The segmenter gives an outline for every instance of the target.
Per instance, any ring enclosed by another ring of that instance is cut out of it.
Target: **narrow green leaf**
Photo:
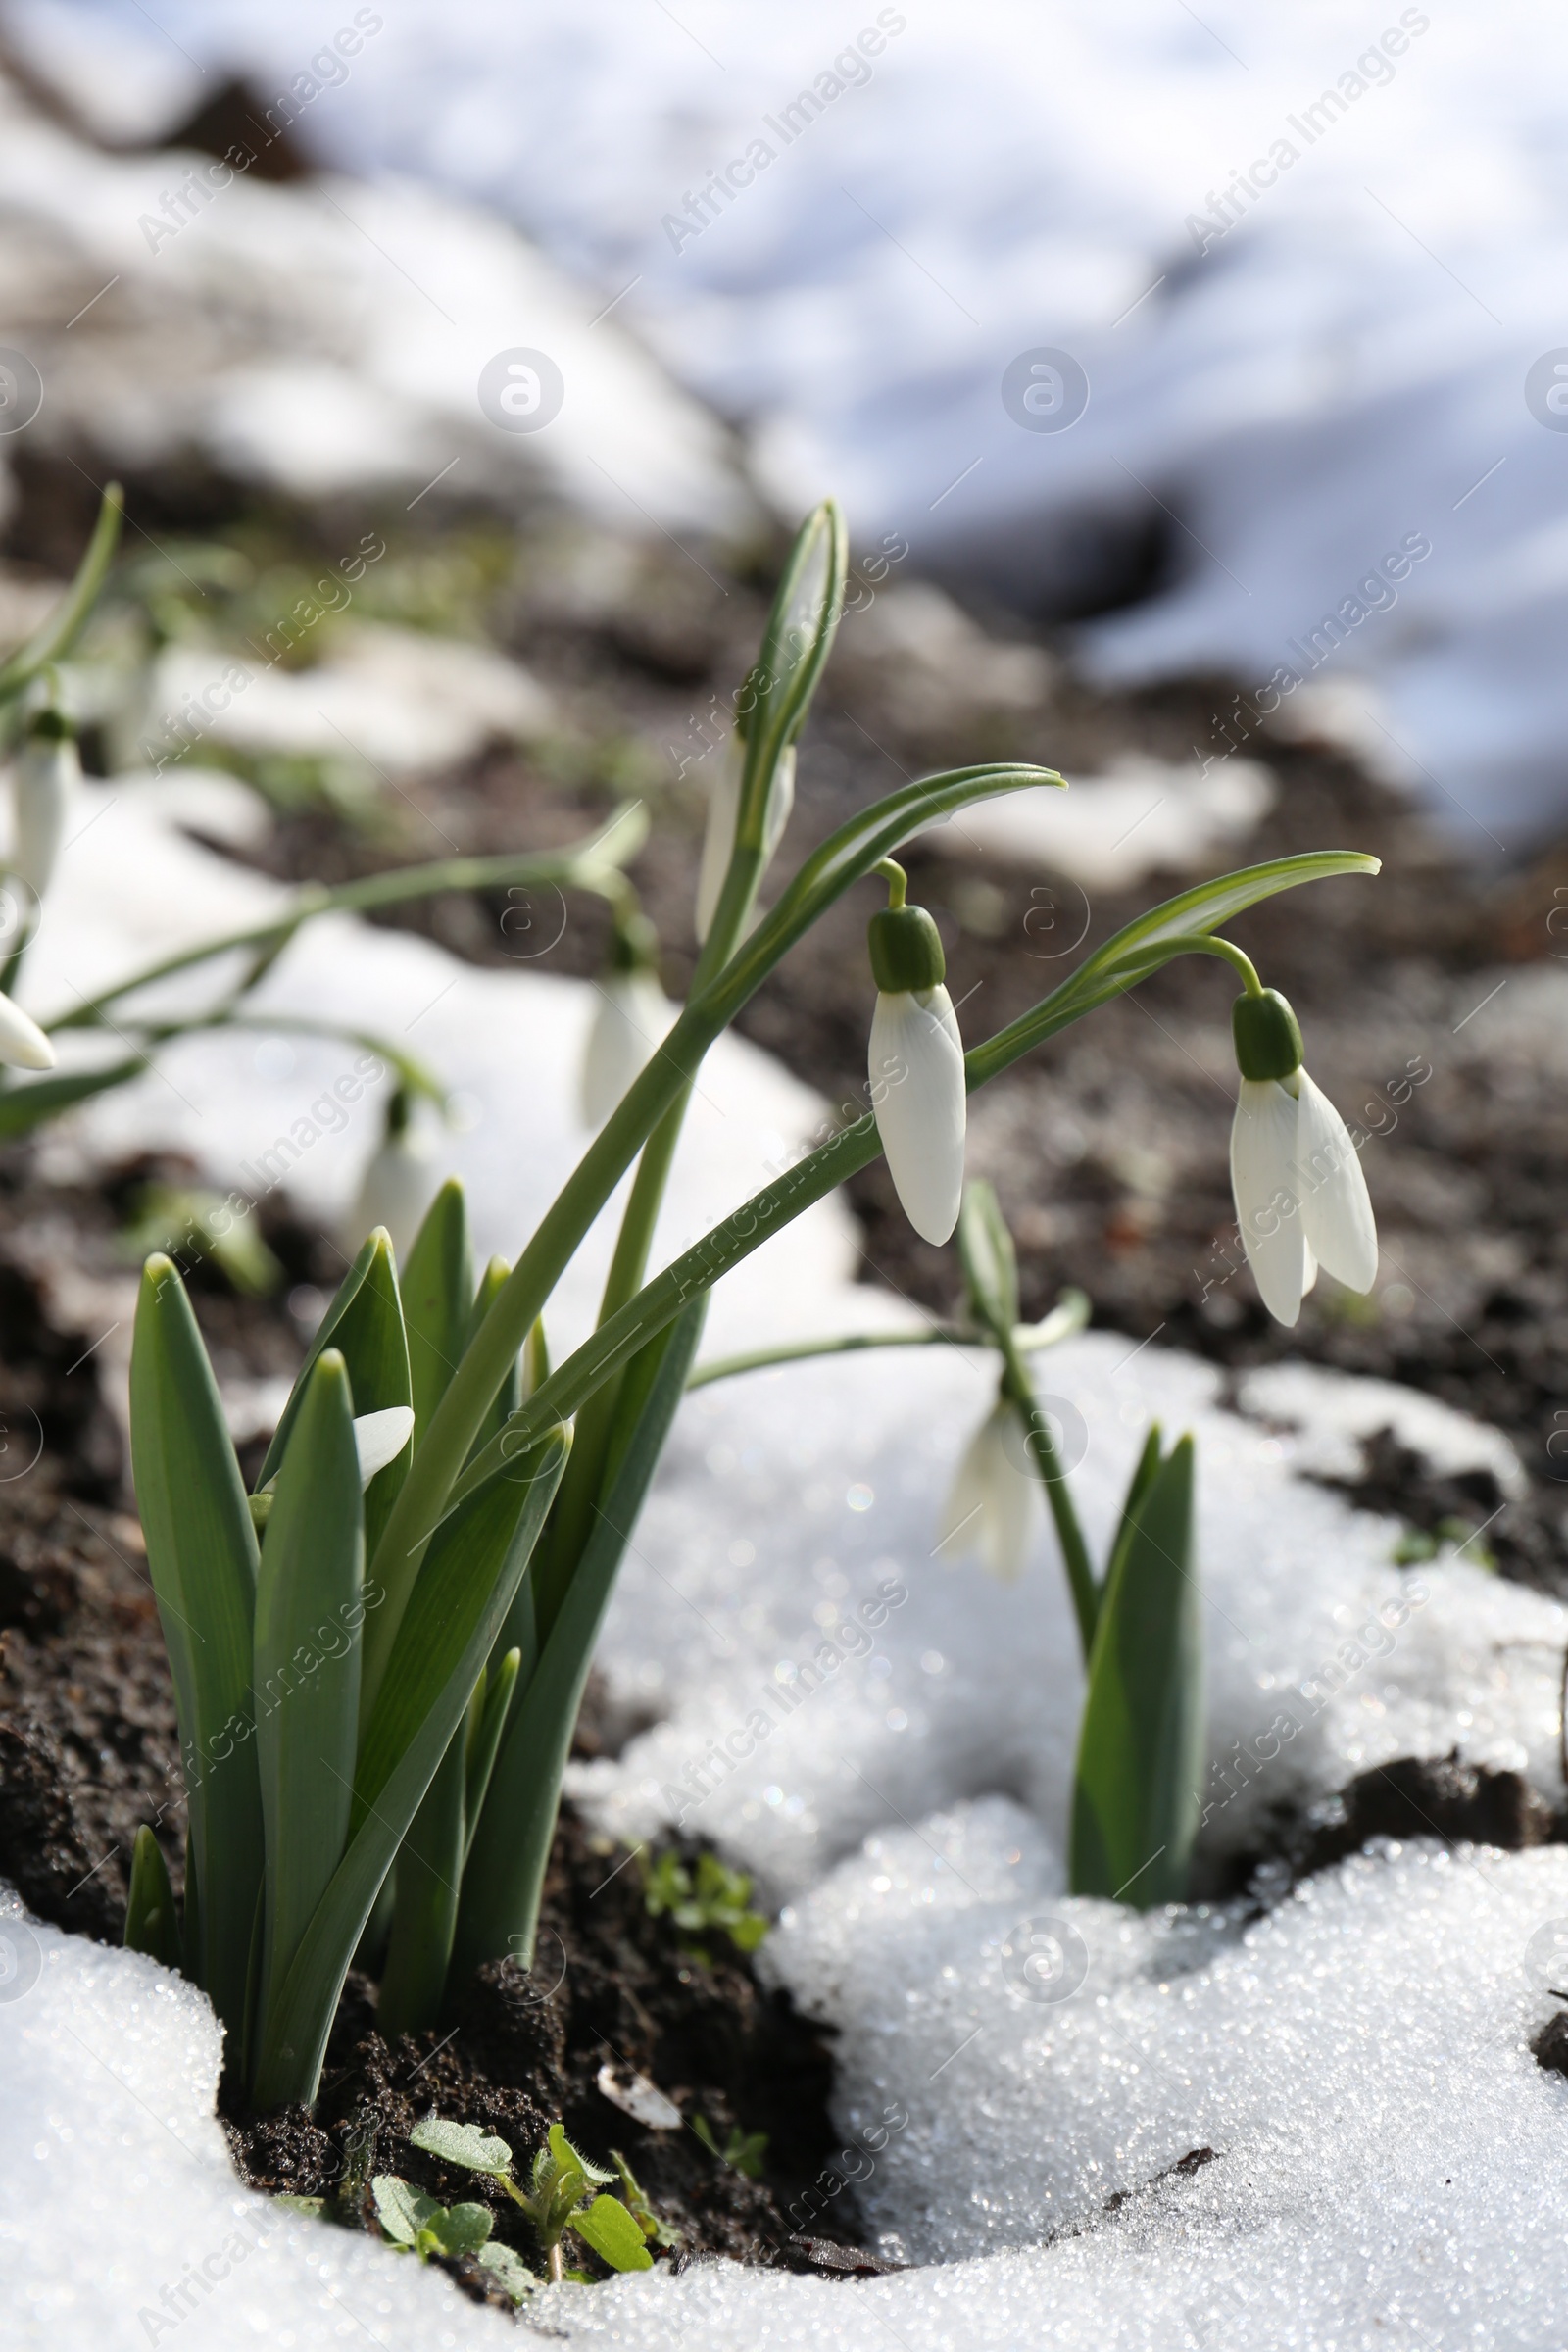
[[[1130,1539],[1138,1511],[1161,1465],[1163,1454],[1160,1425],[1155,1423],[1151,1426],[1129,1481],[1116,1533],[1108,1554],[1101,1589],[1107,1587],[1116,1574]]]
[[[362,1247],[316,1334],[263,1465],[258,1484],[262,1488],[278,1470],[313,1366],[326,1347],[336,1348],[345,1360],[357,1416],[413,1404],[409,1350],[394,1255],[385,1229],[377,1229]],[[371,1481],[365,1497],[366,1556],[370,1558],[409,1465],[410,1453],[407,1447]]]
[[[372,1711],[361,1748],[353,1832],[348,1849],[305,1935],[284,1983],[272,1988],[255,2075],[254,2099],[262,2107],[314,2102],[326,2042],[347,1969],[382,1882],[454,1732],[462,1722],[473,1688],[527,1563],[564,1466],[570,1433],[555,1428],[495,1486],[514,1490],[514,1507],[499,1517],[508,1541],[497,1558],[495,1488],[476,1499],[485,1508],[455,1513],[432,1544],[411,1602],[383,1698]]]
[[[342,1354],[329,1348],[315,1363],[285,1449],[261,1556],[255,1622],[256,1748],[267,1841],[268,1914],[264,1988],[280,1983],[344,1852],[351,1810],[358,1732],[364,1569],[363,1512],[353,1427],[353,1398]]]
[[[175,1688],[194,1871],[187,1873],[187,1897],[200,1890],[196,1918],[187,1918],[185,1971],[210,1993],[220,2018],[237,2037],[243,2031],[248,1963],[264,1859],[263,1825],[253,1736],[252,1635],[258,1554],[242,1482],[212,1372],[184,1289],[168,1257],[153,1256],[143,1271],[129,1378],[133,1477],[151,1576]]]
[[[511,2175],[514,2151],[504,2139],[485,2132],[480,2127],[442,2119],[433,2115],[416,2124],[408,2134],[411,2144],[447,2162],[498,2178]]]
[[[481,1703],[470,1721],[467,1738],[465,1801],[466,1838],[464,1855],[465,1864],[487,1792],[495,1759],[521,1665],[521,1649],[514,1647],[507,1650],[488,1679],[487,1687],[477,1693]]]
[[[595,1644],[623,1553],[666,1440],[699,1344],[706,1303],[700,1299],[628,1367],[625,1404],[630,1408],[632,1433],[531,1680],[514,1701],[470,1846],[454,1950],[455,1966],[464,1971],[510,1953],[530,1961],[544,1873],[554,1833],[562,1778]]]
[[[1094,953],[1051,995],[965,1056],[970,1091],[1051,1036],[1157,969],[1151,955],[1164,941],[1195,933],[1210,933],[1242,912],[1284,890],[1308,882],[1350,874],[1377,875],[1382,861],[1361,853],[1327,852],[1303,854],[1272,860],[1197,885],[1139,916]]]
[[[761,843],[764,808],[757,792],[758,779],[770,779],[782,751],[799,736],[842,615],[848,561],[848,538],[842,513],[833,500],[823,501],[804,521],[791,548],[768,616],[757,663],[747,680],[737,708],[749,750],[742,784],[738,839],[756,846]]]
[[[182,1943],[174,1898],[163,1853],[150,1827],[141,1824],[135,1834],[123,1942],[124,1948],[146,1954],[173,1971],[182,1967]]]
[[[463,1186],[452,1178],[438,1190],[402,1269],[403,1309],[407,1328],[416,1448],[466,1346],[475,1289]]]
[[[377,2030],[385,2040],[422,2030],[436,2021],[444,1991],[456,1921],[466,1841],[465,1802],[467,1724],[459,1723],[399,1849],[396,1866],[396,1897],[377,2008]]]
[[[0,1094],[0,1140],[11,1140],[76,1103],[128,1082],[148,1068],[147,1058],[139,1056],[94,1070],[66,1072],[21,1084],[6,1086]]]
[[[1200,1822],[1205,1740],[1200,1601],[1193,1555],[1193,1440],[1183,1438],[1146,1487],[1101,1604],[1079,1743],[1072,1818],[1070,1880],[1072,1892],[1123,1899],[1143,1909],[1185,1898],[1191,1853]]]
[[[957,1231],[959,1252],[973,1314],[984,1327],[1004,1337],[1010,1335],[1019,1318],[1018,1286],[1015,1250],[993,1187],[985,1180],[968,1181],[962,1192]]]
[[[601,2193],[587,2209],[574,2215],[569,2226],[616,2273],[649,2270],[654,2266],[640,2227],[622,2203],[613,2196]]]
[[[471,1452],[497,1433],[520,1403],[523,1388],[524,1360],[520,1354],[500,1387],[475,1438]],[[506,1258],[496,1255],[488,1261],[473,1299],[464,1343],[466,1348],[483,1322],[510,1276],[512,1269]],[[542,1347],[542,1332],[537,1324],[535,1328]],[[534,1352],[530,1339],[529,1352]]]

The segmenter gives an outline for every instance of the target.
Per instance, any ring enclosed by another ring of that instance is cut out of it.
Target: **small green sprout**
[[[415,2252],[422,2262],[434,2253],[450,2256],[479,2252],[488,2240],[493,2222],[485,2206],[463,2202],[448,2208],[396,2177],[381,2175],[372,2179],[371,2191],[382,2231],[399,2250]]]
[[[512,2177],[513,2153],[508,2143],[471,2126],[429,2117],[410,2133],[411,2143],[443,2160],[485,2174],[498,2182],[525,2214],[546,2257],[549,2279],[588,2282],[586,2273],[566,2271],[561,2240],[568,2228],[617,2273],[652,2268],[641,2223],[616,2197],[601,2193],[616,2177],[597,2167],[571,2146],[561,2124],[551,2125],[547,2144],[534,2158],[529,2186],[521,2188]]]
[[[1496,1573],[1496,1560],[1490,1547],[1477,1541],[1480,1532],[1464,1519],[1450,1515],[1441,1519],[1434,1531],[1411,1526],[1393,1547],[1390,1556],[1393,1565],[1403,1567],[1422,1564],[1437,1557],[1446,1544],[1487,1573]]]
[[[736,2128],[731,2129],[722,2149],[705,2116],[698,2114],[693,2118],[692,2129],[704,2145],[722,2163],[754,2180],[762,2179],[764,2158],[769,2141],[766,2133],[747,2133]]]
[[[705,1850],[696,1859],[695,1876],[672,1848],[643,1866],[645,1899],[650,1916],[669,1915],[678,1929],[686,1932],[722,1931],[740,1952],[755,1951],[769,1931],[766,1916],[751,1907],[753,1881],[749,1875],[729,1869],[716,1854]]]
[[[667,2248],[681,2244],[680,2233],[661,2219],[654,2210],[621,2152],[612,2148],[611,2154],[620,2177],[625,2204],[647,2238]]]

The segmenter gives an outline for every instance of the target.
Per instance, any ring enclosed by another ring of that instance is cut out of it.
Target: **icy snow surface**
[[[405,0],[342,79],[303,107],[299,133],[334,163],[414,172],[504,210],[653,342],[674,372],[751,425],[762,472],[788,508],[839,490],[861,546],[901,533],[916,552],[1049,589],[1091,566],[1103,532],[1178,515],[1174,584],[1089,633],[1095,657],[1110,676],[1226,665],[1255,691],[1281,666],[1350,684],[1368,735],[1446,811],[1470,810],[1479,850],[1563,808],[1562,739],[1568,690],[1557,655],[1568,593],[1561,418],[1554,410],[1568,202],[1560,105],[1568,28],[1550,0],[1370,10],[1355,0],[1219,0],[1198,11],[1156,0],[940,0],[906,11],[813,0],[771,12],[735,0],[628,8],[623,1]],[[14,17],[43,56],[70,34],[69,86],[95,79],[88,28],[107,20],[187,84],[187,58],[244,66],[269,98],[306,71],[328,26],[311,0],[163,0],[155,36],[138,0],[25,0]],[[1068,430],[1022,430],[1001,396],[1009,364],[1062,350],[1087,372],[1089,408]],[[761,140],[773,156],[744,167],[700,228],[669,224],[713,173]],[[1325,614],[1339,616],[1337,649],[1308,641]],[[1431,547],[1397,577],[1407,539]],[[1390,556],[1396,578],[1359,590]],[[1238,171],[1253,182],[1222,209]]]
[[[1145,1918],[1062,1894],[1062,1819],[1078,1692],[1071,1629],[1044,1518],[1025,1577],[1008,1590],[931,1558],[943,1488],[994,1376],[966,1351],[932,1348],[836,1359],[715,1384],[692,1396],[629,1558],[601,1654],[616,1692],[663,1716],[614,1763],[578,1769],[576,1791],[609,1826],[649,1835],[672,1815],[752,1866],[784,1912],[765,1964],[839,2034],[842,2158],[888,2248],[924,2268],[859,2286],[702,2267],[549,2300],[533,2316],[573,2340],[712,2352],[757,2345],[1039,2347],[1086,2345],[1560,2347],[1568,2318],[1558,2255],[1568,2087],[1528,2056],[1568,1935],[1568,1853],[1388,1851],[1324,1874],[1249,1929],[1222,1908]],[[1220,1409],[1209,1367],[1092,1333],[1037,1360],[1098,1548],[1148,1417],[1198,1431],[1211,1708],[1208,1856],[1252,1845],[1273,1806],[1328,1793],[1368,1763],[1412,1750],[1522,1766],[1554,1800],[1562,1609],[1450,1555],[1409,1574],[1390,1563],[1396,1530],[1297,1473],[1388,1420],[1444,1467],[1485,1462],[1507,1488],[1519,1473],[1503,1442],[1435,1403],[1305,1373],[1254,1382],[1255,1420]],[[55,2352],[163,2344],[307,2352],[371,2336],[391,2352],[466,2352],[504,2326],[403,2258],[272,2208],[235,2185],[211,2110],[217,2042],[204,2001],[151,1965],[28,1924],[0,1896],[0,2236],[8,2246],[8,2341]],[[513,1247],[580,1144],[569,1107],[591,989],[461,965],[425,942],[337,919],[308,934],[268,982],[270,1004],[368,1020],[415,1043],[468,1099],[450,1155],[472,1179],[482,1245]],[[184,840],[172,819],[244,829],[244,791],[195,778],[86,789],[29,980],[41,1007],[222,923],[265,917],[277,887]],[[77,1120],[74,1150],[175,1141],[231,1183],[345,1065],[338,1048],[267,1037],[198,1041]],[[667,1239],[728,1205],[817,1117],[816,1102],[740,1044],[710,1060]],[[716,1305],[710,1350],[890,1312],[849,1282],[854,1256],[844,1212],[828,1203],[751,1263]],[[309,1207],[340,1207],[374,1136],[374,1102],[305,1149],[290,1178]],[[563,1303],[568,1333],[592,1305],[587,1282]]]

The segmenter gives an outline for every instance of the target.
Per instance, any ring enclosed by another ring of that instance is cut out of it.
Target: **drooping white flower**
[[[591,1025],[581,1076],[580,1108],[583,1124],[596,1130],[611,1114],[654,1054],[672,1023],[674,1009],[652,971],[644,968],[611,972],[598,982],[599,1000]]]
[[[868,1054],[870,1097],[883,1150],[899,1200],[916,1232],[933,1244],[946,1243],[956,1225],[963,1186],[966,1094],[963,1050],[955,1012],[944,982],[945,962],[936,926],[926,909],[900,904],[874,915],[869,928],[870,956],[878,990]]]
[[[7,995],[0,993],[0,1061],[10,1066],[43,1072],[56,1067],[57,1056],[49,1039],[31,1018]]]
[[[992,1575],[1004,1582],[1016,1582],[1026,1564],[1034,1526],[1038,1480],[1013,1457],[1023,1443],[1012,1408],[1000,1396],[972,1437],[958,1464],[942,1512],[939,1553],[951,1563],[974,1552]]]
[[[731,734],[711,785],[696,899],[695,929],[699,945],[706,943],[716,910],[735,843],[747,744],[739,734]],[[778,846],[794,807],[796,776],[796,750],[790,745],[780,756],[770,788],[763,828],[763,862],[770,860]]]
[[[1271,991],[1239,999],[1233,1023],[1242,1077],[1231,1141],[1232,1187],[1244,1248],[1265,1307],[1280,1323],[1293,1327],[1321,1267],[1356,1292],[1368,1292],[1376,1279],[1378,1256],[1375,1223],[1360,1159],[1344,1120],[1301,1064],[1299,1033],[1286,1001]]]
[[[414,1429],[415,1415],[413,1407],[396,1405],[355,1417],[353,1427],[362,1489],[368,1488],[375,1476],[402,1452]]]
[[[80,782],[81,769],[75,741],[54,713],[48,712],[38,721],[17,759],[12,771],[13,826],[9,867],[39,900],[49,889],[64,835],[70,801]]]
[[[402,1125],[389,1118],[388,1130],[368,1162],[341,1237],[345,1248],[355,1253],[377,1225],[386,1228],[398,1256],[403,1258],[413,1244],[437,1186],[438,1172],[430,1136],[412,1124],[404,1111]]]

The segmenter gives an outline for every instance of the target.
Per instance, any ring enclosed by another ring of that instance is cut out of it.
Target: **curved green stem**
[[[1090,1554],[1073,1505],[1066,1472],[1047,1419],[1038,1406],[1026,1367],[1010,1338],[999,1344],[1004,1363],[1002,1391],[1015,1411],[1044,1490],[1060,1546],[1086,1665],[1092,1648],[1099,1609],[1099,1588]]]
[[[107,1009],[128,995],[227,953],[246,948],[281,947],[305,923],[330,911],[369,912],[426,896],[531,885],[580,889],[613,901],[621,887],[614,861],[635,855],[647,826],[627,821],[630,810],[641,806],[629,803],[600,833],[558,854],[451,858],[372,876],[331,888],[312,885],[280,915],[213,939],[156,961],[43,1025],[49,1032],[95,1025]]]
[[[18,696],[46,666],[68,654],[88,617],[100,592],[118,543],[123,511],[123,491],[117,482],[106,487],[91,539],[75,575],[61,602],[33,637],[0,666],[0,703]]]
[[[1157,950],[1149,951],[1158,958],[1150,965],[1151,972],[1177,956],[1185,954],[1207,954],[1227,962],[1240,976],[1249,995],[1261,996],[1264,992],[1257,970],[1249,956],[1229,940],[1216,936],[1193,934],[1164,940]]]
[[[935,1346],[983,1348],[996,1345],[989,1332],[935,1325],[921,1331],[848,1334],[782,1344],[712,1361],[696,1368],[687,1381],[688,1392],[718,1380],[795,1362],[883,1348],[915,1348]],[[1089,1317],[1089,1301],[1082,1292],[1070,1291],[1051,1316],[1035,1326],[1016,1325],[1010,1337],[1019,1355],[1044,1350],[1086,1327]]]

